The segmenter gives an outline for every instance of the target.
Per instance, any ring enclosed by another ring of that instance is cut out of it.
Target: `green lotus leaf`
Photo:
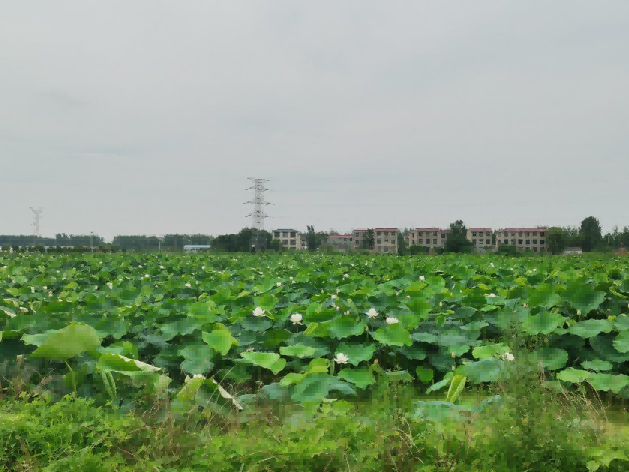
[[[583,368],[588,370],[603,371],[612,370],[613,366],[610,362],[604,361],[600,359],[594,359],[590,361],[585,361],[580,364]]]
[[[279,350],[281,355],[292,357],[304,358],[309,357],[313,357],[317,351],[315,348],[306,346],[302,344],[297,345],[293,345],[282,347],[281,346]]]
[[[493,358],[501,356],[506,353],[510,351],[509,347],[501,343],[497,343],[495,344],[490,344],[476,347],[472,350],[472,354],[475,358],[480,359]]]
[[[280,355],[276,353],[257,352],[251,351],[241,352],[240,354],[243,358],[255,365],[271,370],[275,374],[279,373],[283,369],[285,365],[285,359],[281,359],[284,361],[284,365],[282,365]]]
[[[581,310],[583,316],[587,316],[592,311],[598,308],[604,300],[606,295],[605,292],[595,291],[590,285],[580,282],[575,281],[568,284],[567,288],[564,294],[565,299],[569,302],[572,307],[577,310]]]
[[[333,338],[342,339],[352,336],[356,336],[365,333],[366,323],[364,320],[357,322],[353,317],[347,316],[340,316],[329,323],[328,327],[328,331]]]
[[[357,366],[361,362],[371,361],[376,348],[376,344],[362,344],[341,342],[337,348],[334,354],[342,353],[348,356],[350,364]]]
[[[31,357],[41,357],[53,360],[64,361],[86,351],[94,350],[100,347],[101,343],[101,339],[96,330],[90,326],[82,323],[73,323],[64,328],[58,330],[47,336],[35,351],[31,355]]]
[[[425,368],[421,366],[416,367],[416,372],[418,379],[422,382],[427,383],[433,380],[434,376],[434,372],[433,370],[429,368]]]
[[[625,375],[618,375],[598,373],[590,373],[587,380],[595,390],[602,391],[608,391],[610,390],[614,393],[619,393],[625,386],[629,385],[629,376]]]
[[[557,378],[562,381],[574,383],[581,383],[589,378],[593,374],[590,372],[570,367],[562,371],[557,374]]]
[[[424,332],[419,332],[411,334],[411,338],[416,341],[425,343],[430,344],[436,344],[438,339],[439,338],[435,335],[430,333]]]
[[[409,334],[401,324],[392,324],[381,328],[376,331],[371,333],[371,336],[377,341],[385,345],[398,346],[410,346],[414,343]]]
[[[366,367],[362,367],[355,369],[349,369],[349,368],[341,370],[338,374],[339,378],[346,380],[357,386],[359,389],[364,389],[370,385],[374,384],[376,380],[370,370]]]
[[[612,330],[612,323],[608,320],[589,319],[577,323],[573,325],[569,328],[569,333],[585,338],[590,338],[596,336],[601,332],[608,333]]]
[[[622,331],[629,330],[629,316],[625,315],[626,314],[621,314],[614,319],[614,326],[617,330]]]
[[[613,345],[616,350],[621,353],[625,353],[629,352],[629,331],[621,331],[616,337],[613,342]]]
[[[235,339],[227,329],[217,329],[219,330],[214,330],[210,333],[205,332],[201,332],[203,341],[207,344],[213,349],[220,353],[224,356],[228,353],[232,345],[237,343],[236,339]]]
[[[474,362],[464,364],[464,373],[468,380],[478,383],[485,382],[492,382],[502,380],[509,378],[509,373],[505,367],[505,361],[497,359],[491,359],[487,358]]]
[[[404,346],[397,348],[397,352],[405,356],[410,359],[419,361],[424,360],[427,356],[426,350],[418,344],[414,344],[410,346]]]
[[[554,348],[542,348],[535,351],[536,357],[540,360],[544,368],[551,370],[558,370],[564,368],[568,360],[568,352],[562,349]]]
[[[544,334],[546,335],[552,333],[557,328],[563,325],[565,321],[561,315],[557,313],[553,313],[546,311],[539,313],[539,314],[527,317],[522,323],[522,329],[528,334],[533,335]]]

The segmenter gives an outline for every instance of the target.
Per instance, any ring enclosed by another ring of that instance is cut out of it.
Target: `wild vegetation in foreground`
[[[500,471],[626,470],[627,455],[598,396],[622,400],[629,397],[629,315],[629,268],[624,258],[608,257],[507,259],[503,257],[449,256],[430,258],[299,255],[266,256],[44,255],[0,255],[0,361],[3,365],[0,434],[0,466],[7,470],[177,470],[430,471],[453,470]]]

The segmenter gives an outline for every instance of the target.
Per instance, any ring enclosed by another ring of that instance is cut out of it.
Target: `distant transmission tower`
[[[41,217],[42,210],[41,206],[38,210],[36,210],[31,207],[30,208],[31,210],[34,214],[34,220],[33,224],[34,230],[34,244],[32,245],[36,246],[37,240],[38,235],[39,237],[39,221]]]
[[[252,217],[252,227],[254,231],[252,242],[256,252],[264,251],[266,243],[266,239],[262,232],[264,229],[264,219],[268,217],[264,211],[264,206],[271,204],[264,201],[264,192],[268,190],[265,186],[265,182],[270,181],[266,179],[258,179],[251,177],[248,179],[253,181],[253,186],[248,188],[247,190],[254,189],[254,199],[244,203],[246,204],[254,204],[254,210],[246,217]]]

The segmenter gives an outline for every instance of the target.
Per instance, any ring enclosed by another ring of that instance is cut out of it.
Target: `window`
[[[381,231],[378,231],[377,234],[377,236],[381,236]]]
[[[490,239],[486,239],[486,244],[489,245],[491,244],[491,240]]]
[[[433,244],[437,244],[437,239],[434,239],[433,242]]]
[[[537,239],[533,239],[533,244],[537,244]]]
[[[544,245],[545,244],[545,240],[541,239],[540,241],[540,245]]]
[[[288,232],[283,232],[282,235],[282,237],[288,237]]]
[[[441,233],[441,238],[445,238],[446,237],[445,233]]]
[[[528,231],[526,231],[525,234],[525,236],[529,237],[528,236],[530,235]]]
[[[505,231],[504,233],[504,237],[507,237],[508,236],[508,232]]]
[[[515,245],[516,244],[516,240],[514,239],[512,239],[511,242],[512,245]]]
[[[291,238],[295,238],[296,237],[296,233],[295,232],[291,232],[290,236]]]
[[[282,240],[283,245],[287,246],[288,244],[288,240],[284,239],[285,240]]]
[[[534,231],[532,235],[535,236],[537,236],[537,231]]]
[[[473,233],[472,231],[472,236],[475,237],[477,236],[477,232],[475,230]]]
[[[515,232],[511,232],[511,237],[514,237],[515,236]]]
[[[540,237],[544,237],[544,232],[540,232]]]
[[[296,239],[291,239],[290,241],[290,245],[295,246],[296,246]]]
[[[520,231],[518,235],[520,237],[522,237],[522,232]]]
[[[530,245],[530,241],[528,238],[526,241],[526,245]]]
[[[486,234],[486,236],[491,236],[491,232],[487,231]]]
[[[533,250],[535,252],[537,252],[537,247],[534,247]]]
[[[355,237],[358,238],[360,237],[359,233],[355,233]]]
[[[418,235],[421,236],[423,236],[423,231],[419,231]]]
[[[379,251],[380,253],[382,249],[381,246],[377,246],[378,253]]]
[[[281,232],[277,231],[275,232],[274,233],[274,237],[278,238],[280,237],[280,233]]]
[[[523,240],[522,239],[518,239],[518,244],[521,245],[523,244]]]
[[[381,239],[377,239],[377,244],[381,244]]]
[[[508,244],[508,240],[506,238],[504,241],[505,246],[506,245]]]
[[[418,242],[419,244],[423,244],[423,238],[421,239],[419,239]]]

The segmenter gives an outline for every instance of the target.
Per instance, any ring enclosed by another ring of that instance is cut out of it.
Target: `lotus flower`
[[[491,293],[487,296],[491,298],[495,297],[497,296],[493,293]]]
[[[296,314],[292,314],[290,317],[291,322],[296,325],[300,325],[303,318],[301,314],[297,313]]]
[[[423,276],[421,276],[419,277],[420,281],[425,281],[425,277]]]
[[[393,317],[387,317],[386,321],[388,325],[395,324],[399,323],[399,320],[397,318]]]
[[[341,364],[346,364],[349,360],[348,356],[342,353],[338,353],[334,359],[336,363]]]
[[[505,353],[501,356],[503,360],[513,361],[514,360],[514,356],[510,353]]]
[[[253,312],[253,316],[258,317],[260,317],[265,316],[264,311],[264,310],[257,306]]]
[[[276,285],[278,287],[280,287],[282,285],[281,282],[277,282]]]
[[[371,308],[367,313],[368,318],[370,318],[372,319],[377,317],[378,316],[378,312],[373,308]]]

